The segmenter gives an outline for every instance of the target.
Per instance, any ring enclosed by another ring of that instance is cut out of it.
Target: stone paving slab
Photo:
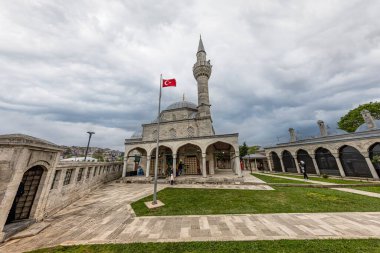
[[[104,243],[157,242],[202,241],[249,240],[307,239],[342,238],[380,238],[380,212],[320,213],[262,214],[220,215],[161,216],[151,217],[135,217],[130,207],[130,203],[151,194],[153,189],[152,185],[111,183],[106,185],[84,198],[67,207],[45,221],[51,225],[37,234],[30,237],[12,240],[0,245],[0,253],[17,253],[44,247],[50,247],[60,245]],[[159,191],[167,186],[159,186]]]

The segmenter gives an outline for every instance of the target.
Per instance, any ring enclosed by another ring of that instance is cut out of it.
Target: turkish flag
[[[162,87],[169,87],[171,86],[176,87],[176,79],[163,79]]]

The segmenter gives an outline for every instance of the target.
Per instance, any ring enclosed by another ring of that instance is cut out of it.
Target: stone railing
[[[49,181],[51,183],[46,187],[49,187],[49,193],[46,202],[44,213],[44,217],[57,211],[79,199],[89,193],[100,185],[107,182],[121,177],[123,162],[60,162],[56,167]]]

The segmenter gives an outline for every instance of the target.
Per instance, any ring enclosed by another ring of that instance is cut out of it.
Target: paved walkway
[[[348,192],[361,195],[373,197],[380,198],[380,194],[379,193],[371,192],[360,190],[355,189],[351,188],[341,188],[338,187],[334,188],[329,188],[332,189],[340,191],[347,192]],[[290,180],[301,181],[305,182],[305,180],[303,179],[291,177],[284,176],[280,175],[276,175],[267,173],[257,173],[259,174],[280,178],[288,179]],[[334,183],[324,182],[312,180],[308,180],[307,182],[310,183],[324,185],[338,185],[340,184]],[[371,186],[371,184],[369,184],[365,186]]]
[[[151,217],[134,217],[129,204],[134,201],[152,193],[152,185],[140,184],[128,184],[112,183],[103,186],[84,198],[71,205],[43,222],[51,225],[39,233],[30,237],[11,240],[0,246],[0,253],[10,252],[15,253],[43,247],[49,247],[60,245],[95,243],[106,243],[151,242],[225,240],[304,239],[319,238],[366,238],[371,237],[380,238],[380,212],[370,213],[330,213],[296,214],[217,215],[207,215]],[[159,190],[167,187],[159,185]]]

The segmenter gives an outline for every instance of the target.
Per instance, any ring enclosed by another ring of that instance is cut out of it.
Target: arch
[[[365,159],[363,155],[355,148],[351,146],[347,145],[343,146],[339,149],[339,157],[346,175],[346,176],[357,177],[367,177],[371,179],[372,175]]]
[[[380,156],[380,143],[379,142],[372,144],[369,148],[369,157],[371,160],[372,161],[374,156]],[[380,163],[373,163],[375,169],[378,175],[380,176]]]
[[[315,154],[315,158],[319,169],[321,174],[333,175],[340,176],[340,174],[338,166],[336,162],[335,158],[328,149],[320,147],[316,149]]]
[[[172,148],[169,147],[165,145],[161,145],[159,146],[158,155],[158,159],[156,159],[156,147],[151,150],[150,153],[151,157],[150,164],[150,168],[149,174],[153,176],[154,175],[156,160],[158,161],[157,167],[158,169],[157,174],[158,172],[158,176],[166,177],[167,175],[168,177],[171,172],[171,171],[173,163],[173,155]]]
[[[285,171],[288,172],[298,173],[297,172],[297,170],[296,165],[294,159],[292,155],[288,150],[284,150],[282,153],[282,159]]]
[[[144,148],[139,146],[135,146],[128,149],[125,154],[126,162],[126,168],[125,175],[122,176],[131,176],[136,175],[139,166],[140,166],[144,169],[146,169],[147,165],[147,159],[148,151]]]
[[[23,220],[31,218],[33,210],[35,210],[38,202],[39,195],[41,194],[43,182],[46,176],[47,169],[43,166],[39,165],[35,165],[24,172],[23,176],[19,185],[12,205],[7,217],[6,224]]]
[[[201,168],[202,154],[202,150],[200,146],[196,144],[190,143],[186,143],[177,148],[176,152],[178,159],[177,157],[178,165],[177,163],[178,170],[177,170],[179,175],[187,174],[188,175],[201,175],[202,173]]]
[[[234,164],[236,157],[236,151],[234,147],[231,143],[224,141],[218,141],[218,140],[208,144],[206,147],[205,153],[207,154],[207,159],[211,165],[211,169],[212,171],[216,171],[216,169],[225,170],[230,170],[235,171],[235,167],[236,165]],[[208,167],[206,163],[206,170],[207,168]]]
[[[297,162],[300,162],[301,160],[305,162],[305,168],[307,173],[316,174],[316,172],[312,158],[307,151],[303,149],[300,149],[296,152]]]
[[[276,152],[272,151],[271,153],[270,151],[270,158],[272,162],[273,167],[272,165],[274,171],[281,172],[282,172],[282,168],[280,159]]]

